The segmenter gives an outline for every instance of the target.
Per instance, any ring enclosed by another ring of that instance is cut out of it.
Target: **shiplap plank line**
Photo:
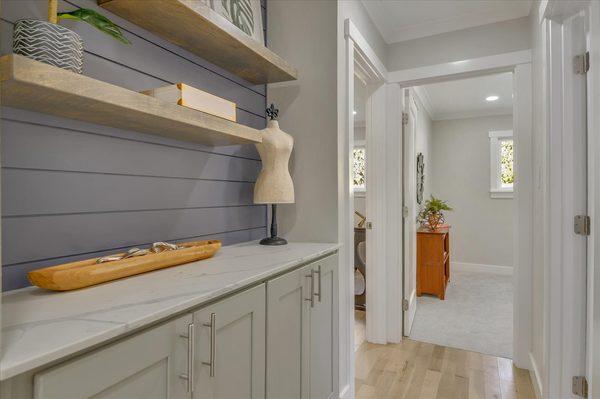
[[[186,237],[203,235],[213,233],[219,225],[219,231],[229,231],[264,225],[264,207],[249,206],[242,207],[130,212],[125,214],[121,213],[81,214],[53,216],[38,216],[2,219],[3,261],[8,264],[27,262],[61,256],[100,251],[106,248],[114,248],[124,246],[134,246],[140,243],[159,241],[170,241]]]
[[[26,277],[26,273],[31,270],[71,262],[92,258],[99,257],[118,252],[128,249],[130,247],[122,247],[96,252],[43,260],[28,263],[20,264],[7,265],[2,268],[2,276],[3,290],[12,289],[29,285]],[[224,245],[234,244],[239,242],[252,241],[265,237],[265,226],[250,228],[241,230],[218,233],[212,233],[207,235],[182,238],[173,242],[208,239],[208,238],[221,240]],[[144,243],[136,245],[140,246],[147,246],[152,243]]]
[[[0,107],[2,115],[2,119],[1,123],[18,122],[29,125],[36,125],[44,127],[50,127],[83,133],[92,134],[126,140],[159,145],[186,150],[200,151],[217,155],[222,155],[259,161],[260,159],[255,146],[251,145],[237,145],[213,147],[197,143],[187,142],[160,136],[146,134],[128,130],[124,130],[82,121],[73,120],[26,110],[7,107]],[[254,127],[251,123],[247,125]],[[262,119],[257,122],[264,122]]]
[[[102,255],[159,240],[171,241],[210,238],[223,239],[224,245],[261,238],[265,235],[266,207],[252,204],[253,184],[260,168],[259,157],[254,146],[213,147],[21,110],[2,107],[3,195],[3,289],[12,289],[28,285],[25,274],[30,269]],[[181,81],[237,103],[238,122],[261,130],[265,126],[266,86],[252,84],[98,7],[95,0],[59,0],[59,10],[71,10],[76,7],[92,8],[105,14],[124,29],[133,46],[124,46],[83,23],[62,22],[79,33],[85,42],[84,75],[137,91]],[[11,52],[12,22],[20,18],[46,19],[47,0],[22,0],[3,3],[0,27],[2,32],[0,49],[3,54]],[[29,242],[37,243],[33,250]]]
[[[254,184],[250,182],[208,181],[186,180],[163,178],[114,175],[90,174],[83,176],[77,173],[36,170],[2,169],[2,185],[4,194],[2,204],[2,216],[57,214],[150,210],[165,209],[177,209],[253,205],[253,194]]]
[[[240,181],[255,181],[260,169],[260,162],[253,160],[229,157],[221,155],[169,147],[148,143],[116,139],[109,137],[87,134],[51,127],[19,124],[15,127],[15,122],[3,121],[3,131],[2,162],[5,167],[20,168],[124,174],[181,178],[203,178]],[[31,156],[34,149],[36,156]]]

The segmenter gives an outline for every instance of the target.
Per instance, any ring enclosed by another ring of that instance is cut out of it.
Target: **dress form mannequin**
[[[254,194],[254,202],[258,204],[272,204],[272,213],[271,236],[262,240],[260,244],[267,245],[284,245],[288,242],[285,239],[277,237],[276,204],[283,203],[294,203],[294,191],[293,182],[289,172],[288,163],[293,147],[293,138],[288,134],[280,130],[278,122],[274,119],[277,117],[278,110],[272,105],[267,111],[268,116],[272,119],[267,123],[267,128],[262,131],[262,143],[256,145],[262,161],[262,169],[255,185]]]

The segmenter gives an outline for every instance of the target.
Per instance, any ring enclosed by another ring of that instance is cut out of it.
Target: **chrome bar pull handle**
[[[186,338],[188,341],[188,348],[187,369],[187,373],[179,375],[179,378],[187,380],[187,392],[192,394],[194,387],[194,360],[195,356],[194,352],[195,346],[195,335],[194,324],[190,323],[188,326],[188,335],[179,335],[183,338]]]
[[[203,362],[201,363],[210,367],[210,376],[211,378],[215,376],[215,368],[216,346],[216,317],[215,313],[211,313],[210,319],[210,323],[205,323],[204,326],[210,328],[210,362]]]
[[[311,308],[314,308],[314,302],[315,290],[314,277],[315,273],[314,269],[311,269],[310,274],[306,275],[305,277],[310,279],[310,293],[309,298],[305,298],[305,300],[310,302]]]
[[[321,302],[322,298],[322,294],[321,296],[322,290],[322,280],[321,265],[319,265],[318,268],[318,270],[313,273],[318,274],[318,292],[314,294],[317,296],[319,302]]]

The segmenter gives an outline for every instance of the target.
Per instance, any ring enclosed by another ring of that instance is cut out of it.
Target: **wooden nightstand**
[[[433,231],[424,228],[420,228],[417,232],[417,296],[424,294],[430,294],[435,295],[444,301],[446,287],[450,277],[450,256],[449,225]]]

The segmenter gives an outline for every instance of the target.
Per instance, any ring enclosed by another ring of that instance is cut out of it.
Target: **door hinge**
[[[586,398],[588,397],[588,384],[587,380],[585,376],[576,376],[572,378],[572,393],[581,397]]]
[[[590,65],[590,61],[589,52],[585,52],[585,53],[581,55],[575,56],[574,61],[574,70],[576,74],[585,74],[589,71]]]
[[[587,236],[589,236],[591,232],[591,220],[589,216],[587,215],[576,215],[574,218],[574,230],[575,234]]]
[[[408,123],[409,116],[408,115],[406,112],[403,112],[402,115],[402,123],[403,125],[407,125]]]
[[[403,299],[403,303],[402,306],[404,311],[408,311],[409,307],[409,301],[407,299]]]
[[[409,213],[409,208],[407,206],[403,206],[402,210],[402,214],[404,218],[408,217]]]

